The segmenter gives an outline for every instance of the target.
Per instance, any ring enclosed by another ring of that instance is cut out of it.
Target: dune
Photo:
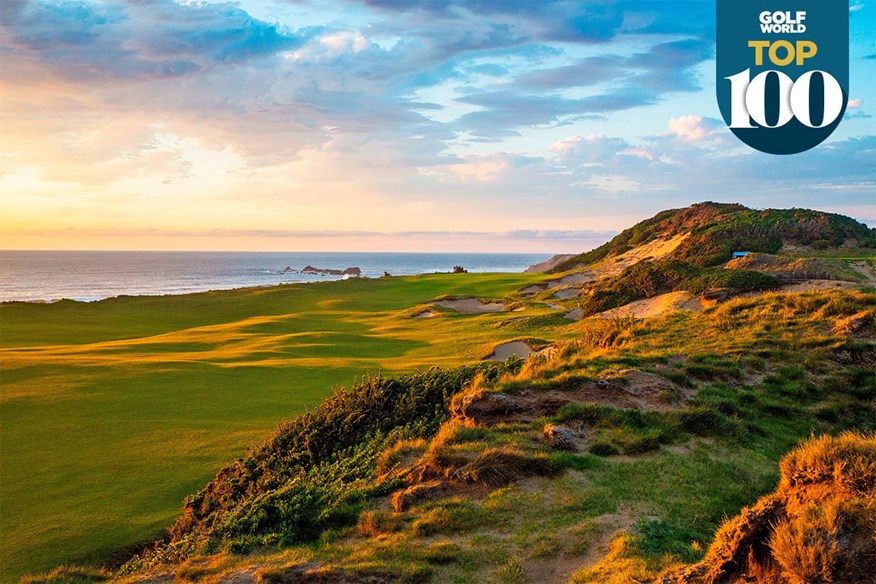
[[[630,317],[637,318],[648,318],[662,316],[671,312],[682,311],[700,312],[704,308],[700,299],[685,291],[679,291],[659,295],[655,297],[632,302],[624,306],[605,311],[595,316],[605,319]]]
[[[669,239],[656,239],[643,245],[630,250],[612,259],[608,259],[598,265],[601,271],[601,275],[608,276],[618,274],[628,267],[642,260],[649,259],[659,259],[671,253],[687,238],[689,234],[681,234]]]

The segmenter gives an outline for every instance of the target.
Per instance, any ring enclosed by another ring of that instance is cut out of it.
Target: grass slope
[[[382,582],[572,582],[589,583],[650,581],[662,571],[700,560],[721,521],[775,489],[781,457],[814,433],[837,433],[849,429],[876,431],[876,344],[876,294],[833,292],[736,299],[699,314],[680,313],[654,320],[584,321],[576,325],[576,340],[560,346],[549,358],[535,358],[500,375],[479,378],[451,400],[452,419],[439,412],[417,430],[381,428],[380,442],[332,439],[365,409],[354,405],[366,398],[335,397],[316,418],[302,418],[281,429],[272,440],[221,474],[190,501],[186,516],[176,524],[174,539],[128,564],[126,572],[156,567],[183,580],[214,582],[253,573],[265,581],[340,582],[371,576]],[[355,507],[312,531],[289,521],[295,517],[317,517],[325,507],[313,490],[331,489],[333,501],[355,501]],[[549,427],[575,428],[582,441],[573,452],[551,445],[543,438]],[[314,461],[310,445],[359,444],[340,457]],[[633,407],[620,398],[651,396],[648,407]],[[292,459],[304,475],[286,471]],[[262,480],[279,474],[292,476],[292,480]],[[254,545],[268,546],[249,556]],[[188,557],[192,551],[214,555]],[[483,406],[499,402],[499,411]]]
[[[876,248],[876,231],[850,218],[841,215],[803,209],[777,209],[755,210],[740,205],[705,202],[681,209],[667,210],[624,231],[607,243],[591,251],[571,258],[557,265],[553,271],[560,272],[606,259],[657,239],[667,239],[680,234],[688,234],[687,238],[668,257],[699,267],[713,266],[730,261],[732,252],[742,250],[774,254],[787,245],[797,247],[795,255],[806,256],[831,251],[835,253],[850,239],[858,248]],[[863,255],[856,253],[850,257],[871,257],[870,252]]]
[[[203,485],[223,463],[260,440],[280,421],[319,403],[336,387],[368,372],[403,372],[438,364],[449,366],[479,360],[496,342],[536,330],[524,320],[507,329],[494,326],[509,318],[509,314],[461,315],[445,310],[429,320],[411,318],[411,309],[445,294],[503,299],[540,278],[536,275],[461,274],[320,283],[164,297],[123,297],[94,303],[60,302],[48,305],[13,303],[0,305],[2,392],[0,515],[0,582],[15,581],[19,575],[64,563],[102,561],[114,550],[156,535],[173,520],[184,497]],[[553,326],[561,338],[568,325],[540,304],[521,314],[535,317],[540,335]]]

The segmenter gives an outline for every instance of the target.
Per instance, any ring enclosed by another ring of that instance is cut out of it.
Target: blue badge
[[[738,138],[755,149],[772,154],[794,154],[811,149],[826,139],[840,123],[848,103],[849,63],[849,18],[848,3],[835,0],[717,0],[716,90],[719,108],[727,125]]]

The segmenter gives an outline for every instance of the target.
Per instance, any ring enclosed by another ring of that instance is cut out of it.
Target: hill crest
[[[602,261],[611,259],[658,240],[670,240],[682,235],[687,235],[684,241],[664,257],[702,267],[715,266],[731,260],[734,250],[775,254],[790,246],[799,254],[808,251],[816,255],[824,250],[843,247],[876,248],[876,230],[843,215],[807,209],[752,209],[737,203],[709,202],[695,203],[688,207],[663,211],[623,231],[608,242],[590,251],[569,257],[556,256],[544,263],[550,272],[563,272],[587,267]]]

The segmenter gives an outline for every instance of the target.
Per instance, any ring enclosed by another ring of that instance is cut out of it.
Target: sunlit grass
[[[496,343],[520,334],[491,326],[508,314],[464,315],[449,313],[430,320],[410,318],[404,311],[446,294],[500,299],[539,279],[532,275],[469,274],[336,282],[163,297],[123,297],[95,303],[0,304],[2,387],[2,464],[1,581],[14,580],[19,574],[68,563],[98,561],[119,548],[156,535],[173,521],[184,498],[209,480],[219,467],[265,437],[280,421],[316,404],[337,385],[346,385],[366,373],[410,371],[435,365],[452,365],[479,360]],[[551,312],[536,304],[529,314]],[[571,334],[557,328],[557,338]]]

